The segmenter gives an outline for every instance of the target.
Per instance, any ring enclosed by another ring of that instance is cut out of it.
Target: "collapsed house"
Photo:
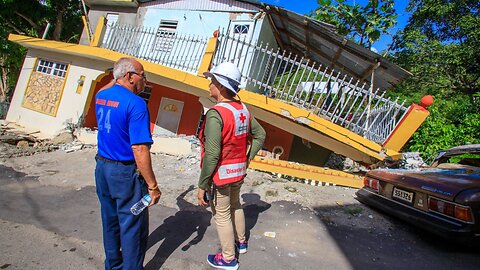
[[[98,90],[112,79],[111,69],[113,62],[121,57],[130,56],[139,59],[144,66],[148,81],[147,91],[142,94],[147,103],[151,118],[151,130],[154,135],[176,134],[195,135],[202,116],[214,103],[209,97],[208,86],[209,82],[202,73],[226,60],[238,65],[242,73],[242,89],[240,97],[267,132],[265,150],[274,154],[278,161],[268,163],[264,160],[252,163],[252,167],[288,174],[293,167],[281,161],[292,161],[312,166],[304,171],[319,172],[332,152],[368,165],[389,158],[395,159],[400,157],[399,151],[428,115],[426,108],[415,104],[409,105],[385,97],[386,91],[407,78],[410,74],[381,56],[346,39],[336,33],[334,27],[276,6],[249,0],[121,0],[84,0],[89,8],[88,16],[84,17],[84,28],[79,44],[74,44],[11,34],[8,39],[29,49],[5,120],[54,136],[71,124],[92,129],[96,128],[94,97]],[[322,177],[322,172],[318,175],[308,175],[309,179]]]

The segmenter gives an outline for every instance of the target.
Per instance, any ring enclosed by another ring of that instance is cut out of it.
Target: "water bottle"
[[[150,204],[151,200],[151,198],[149,194],[147,194],[141,198],[141,200],[136,203],[132,206],[130,210],[134,215],[138,215]]]

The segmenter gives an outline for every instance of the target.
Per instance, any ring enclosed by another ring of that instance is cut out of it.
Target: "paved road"
[[[448,269],[480,269],[480,252],[454,246],[394,220],[387,233],[376,233],[373,229],[352,225],[347,218],[344,223],[332,220],[328,214],[337,211],[338,206],[319,207],[312,210],[291,202],[281,201],[269,204],[260,200],[259,194],[247,193],[243,195],[250,241],[249,253],[239,256],[241,269]],[[0,269],[103,269],[103,255],[98,201],[92,185],[79,188],[45,185],[36,178],[0,165]],[[210,212],[192,205],[184,197],[194,190],[188,189],[179,192],[176,208],[158,205],[150,209],[150,236],[145,269],[210,269],[206,262],[206,253],[218,250],[217,238]],[[276,232],[275,238],[263,236],[266,231]]]

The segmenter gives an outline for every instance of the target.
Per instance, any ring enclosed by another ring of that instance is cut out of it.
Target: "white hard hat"
[[[204,76],[212,78],[212,75],[219,83],[227,88],[236,94],[238,93],[239,85],[240,85],[241,75],[240,71],[236,65],[232,63],[228,62],[224,62],[214,67],[210,72],[203,72]]]

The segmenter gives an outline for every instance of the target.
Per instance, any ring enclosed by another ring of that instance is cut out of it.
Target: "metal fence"
[[[242,83],[246,89],[278,99],[309,111],[334,123],[342,126],[368,139],[379,143],[383,143],[399,123],[406,112],[405,101],[399,104],[398,99],[394,100],[384,97],[385,93],[379,89],[372,89],[370,85],[361,82],[347,75],[324,66],[275,47],[249,40],[245,37],[235,36],[229,36],[222,33],[219,37],[219,45],[214,60],[213,66],[225,61],[229,61],[238,65],[242,73]]]
[[[309,111],[334,123],[344,127],[363,137],[381,144],[386,140],[406,113],[405,101],[398,103],[398,99],[394,100],[384,97],[385,93],[379,89],[374,89],[369,85],[340,72],[291,53],[269,45],[249,39],[244,35],[230,36],[220,32],[219,40],[213,62],[213,66],[225,61],[229,61],[238,65],[242,73],[242,82],[245,89],[259,93],[278,99]],[[106,33],[102,47],[148,61],[196,74],[205,52],[208,38],[191,35],[180,34],[173,31],[124,25],[113,24],[107,26]]]
[[[173,31],[166,31],[153,28],[126,25],[113,24],[107,25],[106,34],[102,43],[101,47],[129,55],[141,59],[191,73],[196,74],[205,52],[208,38],[192,35],[179,34]]]

